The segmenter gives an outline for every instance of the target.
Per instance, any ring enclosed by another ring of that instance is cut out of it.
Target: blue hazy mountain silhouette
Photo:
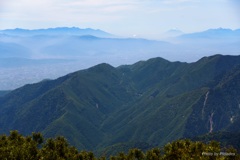
[[[155,40],[150,40],[138,38],[120,38],[101,30],[88,28],[82,29],[75,27],[70,28],[66,27],[57,27],[59,28],[37,29],[33,30],[25,29],[12,29],[0,30],[0,74],[0,90],[14,89],[28,83],[36,82],[46,78],[55,78],[74,71],[85,68],[104,62],[108,63],[114,66],[125,64],[130,64],[141,60],[145,60],[154,57],[162,57],[171,61],[180,61],[193,62],[202,57],[215,54],[232,55],[240,55],[240,29],[235,30],[219,28],[206,30],[206,31],[187,34],[169,39],[164,39],[167,41]],[[181,32],[172,30],[173,34]],[[31,68],[33,64],[35,71]]]
[[[205,31],[192,33],[181,35],[180,38],[238,38],[239,40],[240,34],[240,29],[234,30],[222,28],[219,28],[215,29],[209,29]]]
[[[57,27],[57,28],[39,29],[33,29],[33,30],[17,28],[15,29],[11,29],[1,30],[0,33],[5,34],[19,36],[25,36],[42,35],[81,35],[90,35],[100,37],[113,37],[115,36],[111,34],[106,32],[99,29],[95,29],[89,28],[83,29],[76,27],[70,27],[72,28],[66,27]]]

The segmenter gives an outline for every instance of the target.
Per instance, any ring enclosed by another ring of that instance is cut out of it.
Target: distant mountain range
[[[63,35],[68,36],[66,35],[79,36],[92,35],[92,36],[104,38],[116,38],[117,36],[101,30],[99,29],[95,29],[89,28],[83,29],[76,27],[57,27],[57,28],[37,29],[31,29],[33,30],[27,29],[18,28],[14,29],[10,29],[0,30],[0,35],[19,36],[36,36],[47,35],[58,36]],[[169,36],[179,36],[183,38],[210,38],[214,37],[216,38],[223,37],[221,38],[227,37],[238,36],[239,38],[240,30],[240,29],[233,30],[231,29],[222,28],[219,28],[215,29],[209,29],[205,31],[198,32],[192,33],[185,33],[180,30],[176,29],[172,29],[166,32],[166,33],[171,35]]]
[[[80,59],[84,57],[98,56],[99,57],[105,59],[110,56],[125,59],[126,63],[133,63],[133,57],[135,57],[135,62],[144,58],[149,58],[159,56],[169,60],[194,61],[203,56],[215,54],[239,54],[240,33],[240,29],[236,30],[226,29],[218,28],[220,29],[210,29],[206,31],[188,34],[184,34],[178,30],[171,30],[167,33],[174,35],[169,42],[143,39],[137,38],[119,38],[109,33],[103,31],[88,28],[86,29],[61,27],[61,28],[40,29],[36,30],[16,29],[0,30],[0,51],[1,53],[0,58],[26,58],[30,59],[49,58]],[[112,63],[110,58],[106,63],[121,65],[114,60]],[[186,56],[181,56],[183,52]],[[140,57],[137,60],[136,57]]]
[[[5,134],[14,129],[18,130],[24,134],[30,134],[35,131],[39,131],[48,137],[63,135],[69,140],[71,144],[76,146],[80,149],[102,150],[106,147],[116,144],[135,146],[138,144],[145,148],[152,146],[160,146],[170,141],[185,137],[190,138],[210,133],[226,131],[232,133],[236,133],[240,132],[239,124],[240,120],[240,56],[229,56],[216,55],[208,57],[204,57],[194,63],[176,62],[171,62],[162,58],[153,58],[146,61],[140,61],[132,65],[125,65],[117,67],[104,63],[95,66],[88,69],[78,71],[59,78],[55,80],[47,80],[34,84],[29,84],[12,91],[4,96],[0,97],[0,132]]]
[[[217,29],[211,29],[201,32],[192,33],[188,34],[184,34],[179,37],[182,38],[203,38],[207,39],[208,38],[238,38],[239,41],[240,37],[239,39],[240,35],[240,29],[233,30],[229,29],[219,28]]]
[[[2,34],[14,36],[28,36],[47,35],[57,36],[62,35],[72,35],[77,36],[90,35],[100,37],[110,38],[111,37],[115,37],[115,36],[111,34],[101,30],[97,29],[85,28],[87,29],[82,29],[75,27],[70,28],[68,27],[60,27],[56,28],[40,29],[33,29],[33,30],[17,28],[16,29],[12,29],[0,30],[0,34]]]
[[[116,67],[123,64],[131,64],[141,60],[145,60],[154,57],[162,57],[171,61],[195,62],[201,57],[215,54],[230,55],[240,55],[240,41],[239,30],[222,29],[222,28],[208,30],[203,32],[178,35],[182,32],[178,30],[171,30],[168,34],[172,37],[164,41],[158,40],[152,40],[137,38],[120,38],[101,30],[75,28],[60,27],[56,28],[31,30],[23,29],[9,29],[0,31],[0,90],[11,90],[29,83],[34,83],[46,78],[54,79],[60,76],[104,62]],[[18,79],[17,83],[14,79]],[[35,71],[31,68],[32,66]]]

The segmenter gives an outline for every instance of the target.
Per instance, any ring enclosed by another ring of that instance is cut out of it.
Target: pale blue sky
[[[240,0],[0,0],[0,29],[15,28],[20,28],[33,29],[42,28],[61,27],[63,26],[70,27],[74,26],[82,28],[88,28],[101,29],[117,35],[128,36],[137,35],[138,37],[153,38],[157,38],[164,32],[172,28],[176,28],[185,32],[191,32],[202,31],[211,28],[220,28],[218,27],[235,29],[240,28]]]

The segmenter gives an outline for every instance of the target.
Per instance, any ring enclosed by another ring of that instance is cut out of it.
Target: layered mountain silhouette
[[[223,29],[224,28],[210,29],[205,31],[188,34],[182,34],[177,30],[171,30],[163,37],[172,37],[156,40],[152,40],[133,37],[118,37],[102,30],[89,28],[85,29],[74,27],[57,27],[59,28],[38,29],[32,30],[19,28],[15,29],[0,30],[0,70],[1,74],[0,79],[0,90],[12,90],[20,87],[26,84],[35,83],[47,78],[53,79],[81,69],[85,69],[103,62],[116,66],[124,64],[132,64],[143,59],[145,60],[154,57],[161,57],[173,61],[194,62],[204,56],[215,54],[239,55],[240,47],[239,30]],[[37,71],[37,77],[33,71],[32,67]],[[65,66],[63,70],[61,66]],[[14,79],[18,79],[17,83]]]
[[[19,130],[20,133],[27,134],[38,131],[42,132],[45,136],[50,137],[61,135],[65,136],[71,144],[76,146],[80,149],[89,149],[94,150],[117,144],[131,143],[131,147],[136,142],[141,142],[145,146],[160,146],[174,140],[185,137],[190,138],[210,133],[222,131],[226,131],[235,133],[240,131],[239,125],[240,115],[240,56],[231,56],[213,55],[215,56],[205,57],[193,63],[173,62],[160,58],[153,58],[146,61],[140,61],[132,65],[125,65],[117,67],[104,63],[95,66],[88,69],[78,71],[59,78],[55,80],[46,80],[39,83],[26,85],[0,97],[0,132],[5,134],[12,130]]]
[[[50,36],[63,35],[71,35],[80,36],[89,35],[101,37],[113,37],[115,36],[111,34],[106,32],[99,29],[95,29],[89,28],[82,29],[77,27],[70,27],[72,28],[66,27],[57,27],[57,28],[39,29],[33,29],[33,30],[17,28],[16,29],[12,29],[0,30],[0,34],[4,35],[15,36],[33,36],[46,35]]]

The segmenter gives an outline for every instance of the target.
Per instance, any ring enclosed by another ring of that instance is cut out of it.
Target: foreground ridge
[[[47,80],[34,84],[30,84],[7,93],[0,97],[0,134],[6,134],[11,130],[17,130],[25,135],[29,135],[34,131],[43,133],[44,136],[48,138],[60,136],[66,137],[70,144],[81,150],[103,150],[118,143],[121,146],[139,147],[141,149],[147,149],[151,146],[163,146],[169,142],[183,138],[193,138],[197,136],[224,131],[234,133],[239,133],[240,113],[240,56],[228,56],[216,55],[209,57],[204,57],[196,62],[192,63],[172,62],[159,58],[155,58],[130,65],[116,67],[103,63],[85,70],[78,71],[59,78],[55,80]],[[240,148],[240,146],[234,145],[235,148]],[[221,138],[220,142],[225,138]]]

